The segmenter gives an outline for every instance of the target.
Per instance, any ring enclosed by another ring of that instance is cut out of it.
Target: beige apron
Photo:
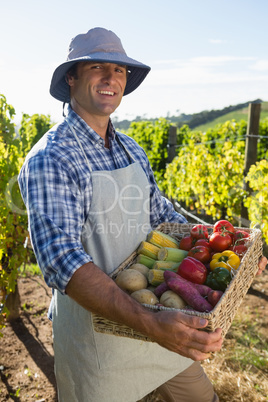
[[[191,365],[193,361],[169,351],[154,343],[94,332],[91,314],[70,298],[55,291],[53,306],[53,326],[55,361],[55,370],[58,387],[59,402],[134,402],[140,399],[171,378]],[[82,241],[85,251],[92,256],[95,263],[105,272],[109,274],[126,258],[136,249],[140,241],[144,240],[150,228],[149,213],[149,184],[146,176],[139,163],[134,162],[125,168],[109,171],[92,171],[93,196],[91,210],[83,228]],[[72,131],[84,153],[78,138],[71,127]],[[90,169],[90,163],[86,160]]]

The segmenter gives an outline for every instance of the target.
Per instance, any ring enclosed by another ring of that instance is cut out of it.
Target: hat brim
[[[135,60],[130,58],[124,54],[118,53],[102,53],[98,52],[89,56],[82,57],[68,61],[67,61],[56,68],[52,77],[50,88],[50,94],[58,100],[66,103],[70,103],[69,86],[66,81],[66,74],[72,66],[79,62],[87,61],[92,62],[99,62],[112,63],[122,65],[126,65],[129,72],[125,89],[124,96],[134,91],[143,81],[149,72],[151,68],[150,67]]]

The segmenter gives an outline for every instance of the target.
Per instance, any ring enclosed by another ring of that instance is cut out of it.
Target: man
[[[53,322],[55,366],[59,400],[69,402],[118,402],[137,401],[157,387],[167,401],[218,401],[211,385],[198,362],[209,357],[211,352],[219,351],[222,345],[221,330],[210,333],[199,331],[207,326],[206,320],[176,312],[160,312],[156,314],[148,311],[117,287],[108,275],[135,249],[151,228],[164,221],[185,223],[185,218],[175,212],[169,202],[161,196],[145,153],[132,139],[115,131],[109,117],[119,105],[123,96],[129,94],[139,86],[149,72],[149,67],[127,56],[118,37],[112,32],[102,28],[96,28],[74,38],[71,43],[68,59],[55,70],[51,83],[50,93],[57,99],[69,104],[68,115],[64,121],[51,129],[34,147],[28,156],[20,174],[19,183],[28,212],[31,238],[36,257],[48,285],[54,289],[49,315]],[[156,342],[142,342],[132,339],[94,332],[91,312],[126,325],[150,337]]]

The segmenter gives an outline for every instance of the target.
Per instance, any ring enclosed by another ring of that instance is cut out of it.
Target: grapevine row
[[[214,220],[222,216],[230,220],[238,219],[241,214],[241,206],[242,200],[248,208],[249,216],[252,225],[258,223],[262,229],[265,240],[268,241],[268,139],[268,119],[261,121],[259,134],[260,138],[258,145],[258,162],[252,166],[246,178],[253,192],[250,196],[243,188],[243,175],[245,146],[246,122],[227,122],[204,133],[191,131],[188,126],[184,126],[179,129],[177,135],[177,155],[171,163],[167,163],[168,157],[168,141],[170,124],[168,120],[161,118],[153,123],[144,121],[132,123],[126,134],[135,139],[143,148],[147,154],[160,189],[171,199],[184,203],[189,210],[196,210],[211,216]],[[0,190],[2,195],[0,203],[0,310],[4,306],[0,319],[0,330],[4,323],[3,316],[8,313],[5,304],[6,297],[11,293],[15,292],[20,267],[32,258],[32,253],[25,245],[25,240],[28,236],[27,225],[27,215],[21,197],[16,179],[27,153],[38,140],[52,125],[50,116],[36,114],[32,116],[24,114],[18,132],[15,131],[14,117],[15,111],[13,107],[7,103],[5,96],[0,94],[0,151],[2,157],[0,161]]]

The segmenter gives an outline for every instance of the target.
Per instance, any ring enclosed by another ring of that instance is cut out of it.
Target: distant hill
[[[186,123],[191,129],[205,131],[209,128],[213,128],[216,124],[224,123],[225,121],[234,119],[238,121],[242,120],[242,119],[247,121],[248,117],[248,107],[249,103],[262,103],[261,110],[261,118],[268,117],[268,102],[264,102],[260,99],[255,100],[235,105],[231,105],[220,110],[212,110],[208,111],[206,110],[198,113],[192,114],[181,114],[177,116],[167,116],[166,119],[180,127]],[[133,120],[113,121],[115,127],[119,130],[127,130],[130,125],[132,121],[140,121],[145,119],[138,116]],[[156,118],[154,119],[147,119],[153,121],[157,120]]]
[[[212,128],[219,124],[222,124],[227,121],[234,120],[238,121],[243,120],[248,121],[248,106],[243,108],[242,108],[225,114],[207,123],[194,127],[194,130],[206,132],[209,128]],[[268,117],[268,102],[262,102],[261,105],[261,112],[260,119],[263,119]]]

